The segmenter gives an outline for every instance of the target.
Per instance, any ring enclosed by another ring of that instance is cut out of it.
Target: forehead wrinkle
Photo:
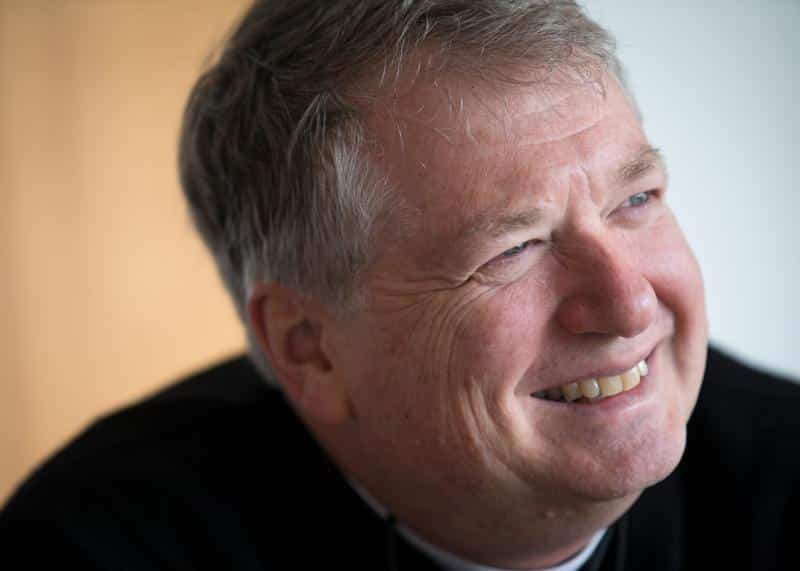
[[[606,112],[603,105],[604,96],[593,83],[568,87],[561,86],[560,90],[539,89],[536,96],[531,97],[529,93],[516,98],[514,93],[504,99],[503,114],[489,114],[485,123],[478,131],[480,142],[489,147],[508,145],[522,147],[563,140],[579,134],[589,129],[602,120]]]
[[[467,113],[461,115],[458,127],[451,127],[447,133],[436,132],[454,152],[464,152],[468,147],[476,159],[485,158],[496,153],[498,148],[505,148],[510,151],[519,150],[529,147],[562,141],[579,135],[591,129],[604,119],[607,114],[607,110],[594,102],[588,103],[584,100],[582,105],[577,105],[571,109],[561,106],[552,106],[522,114],[513,114],[507,106],[503,106],[503,118],[497,110],[483,114],[471,116]]]
[[[416,130],[415,140],[437,139],[454,152],[463,152],[466,147],[477,148],[477,158],[492,154],[498,146],[523,148],[529,146],[557,141],[577,135],[591,128],[603,118],[604,89],[595,82],[575,84],[554,84],[540,83],[534,86],[535,95],[531,96],[531,86],[492,90],[464,84],[451,77],[449,82],[418,85],[410,91],[392,97],[391,103],[383,111],[394,124],[394,137],[403,155],[410,146],[406,131],[409,127]]]

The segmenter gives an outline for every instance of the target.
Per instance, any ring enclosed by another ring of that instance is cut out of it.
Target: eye
[[[634,208],[639,207],[649,202],[654,191],[646,191],[637,193],[628,197],[622,207],[630,207]]]
[[[532,239],[533,240],[528,240],[511,248],[503,252],[499,257],[501,259],[508,259],[517,256],[528,248],[541,242],[540,240]]]
[[[521,277],[535,262],[538,257],[536,254],[540,252],[539,246],[547,242],[541,239],[530,239],[505,250],[476,270],[472,277],[487,283],[507,283]]]

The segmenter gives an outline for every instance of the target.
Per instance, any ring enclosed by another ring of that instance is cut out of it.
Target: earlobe
[[[308,301],[292,291],[275,284],[257,284],[248,296],[248,317],[260,349],[267,357],[285,393],[300,413],[309,418],[327,424],[341,423],[349,418],[351,410],[345,385],[339,377],[323,341],[327,321],[321,312],[312,310]]]

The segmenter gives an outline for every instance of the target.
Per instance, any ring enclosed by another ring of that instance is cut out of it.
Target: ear
[[[343,423],[351,416],[351,409],[345,385],[339,377],[323,340],[332,324],[324,310],[296,292],[272,283],[254,285],[248,296],[248,315],[255,339],[268,359],[284,392],[303,416],[327,424]]]

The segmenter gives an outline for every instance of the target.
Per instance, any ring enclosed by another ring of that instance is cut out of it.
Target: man
[[[215,258],[249,334],[253,366],[243,358],[218,366],[97,424],[24,484],[0,518],[0,535],[10,552],[102,569],[603,569],[796,568],[800,558],[790,546],[797,523],[798,425],[792,422],[800,391],[789,383],[759,374],[711,351],[702,398],[697,402],[707,357],[707,329],[700,271],[668,206],[664,159],[646,137],[608,36],[570,1],[273,1],[256,1],[189,99],[181,142],[181,180],[198,227]]]

